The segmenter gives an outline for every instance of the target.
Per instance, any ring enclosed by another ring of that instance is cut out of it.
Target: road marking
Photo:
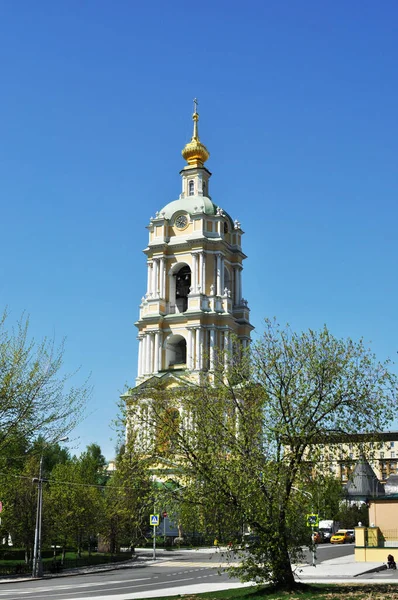
[[[159,582],[153,583],[149,583],[136,585],[129,583],[133,589],[126,589],[126,586],[121,587],[117,587],[113,586],[99,590],[94,594],[97,594],[100,599],[101,595],[107,592],[112,592],[119,589],[122,590],[126,594],[133,594],[136,590],[136,588],[148,586],[152,586],[159,585]],[[45,598],[48,600],[48,595],[41,594],[37,594],[37,590],[23,591],[22,593],[27,594],[31,594],[35,600],[39,598]],[[199,577],[192,577],[188,578],[180,579],[173,580],[167,583],[174,583],[179,584],[182,582],[190,581],[201,578]],[[67,598],[58,597],[57,590],[53,588],[50,588],[53,594],[52,600],[67,600]],[[84,593],[82,590],[72,592],[64,591],[67,596],[73,596]],[[91,584],[93,587],[97,587],[98,584]],[[96,595],[92,596],[92,600],[95,600],[96,596]],[[17,593],[21,593],[19,589]],[[87,587],[87,584],[84,586]],[[88,600],[88,598],[84,599]]]
[[[85,588],[96,586],[109,585],[110,582],[103,582],[99,581],[98,583],[79,583],[60,585],[55,588],[54,585],[48,584],[48,586],[42,586],[38,588],[31,588],[28,590],[21,590],[21,588],[12,588],[8,586],[6,591],[0,591],[0,597],[9,595],[10,592],[21,594],[32,594],[38,592],[46,592],[67,591],[68,589]],[[155,577],[147,577],[133,580],[134,582],[141,581],[139,582],[153,580]],[[130,580],[117,580],[112,582],[112,584],[122,584],[127,582]]]

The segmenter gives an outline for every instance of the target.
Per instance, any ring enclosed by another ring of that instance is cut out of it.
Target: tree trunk
[[[291,590],[297,587],[291,565],[288,550],[285,542],[281,540],[281,544],[275,548],[271,559],[271,563],[273,575],[273,582],[277,588]]]
[[[284,510],[282,508],[279,513],[278,543],[274,545],[273,551],[271,554],[271,563],[273,575],[273,580],[276,587],[289,590],[293,589],[297,587],[291,565],[287,542],[287,534],[285,526],[286,520],[286,515]]]

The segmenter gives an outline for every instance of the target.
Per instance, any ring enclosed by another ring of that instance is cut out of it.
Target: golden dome
[[[197,113],[196,106],[197,101],[195,99],[195,111],[192,118],[194,123],[193,130],[193,134],[192,138],[190,142],[186,144],[182,151],[183,158],[187,161],[190,166],[201,167],[208,159],[210,155],[206,147],[200,142],[198,132],[198,126],[199,114]]]

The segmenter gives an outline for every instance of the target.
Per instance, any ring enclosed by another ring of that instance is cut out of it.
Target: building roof
[[[384,485],[385,493],[390,496],[398,494],[398,475],[396,474],[391,474],[386,481]]]
[[[167,204],[164,208],[159,211],[160,216],[167,219],[171,219],[174,214],[180,211],[184,211],[191,215],[199,213],[204,213],[208,215],[215,215],[218,207],[206,196],[194,195],[196,196],[190,196],[173,201]]]
[[[362,456],[357,463],[351,476],[350,480],[345,487],[346,495],[352,498],[368,498],[385,494],[384,488],[377,478],[372,468],[366,459]]]

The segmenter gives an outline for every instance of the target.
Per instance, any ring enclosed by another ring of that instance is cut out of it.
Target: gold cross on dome
[[[198,113],[197,112],[198,101],[197,98],[194,98],[193,102],[194,104],[194,113]]]

